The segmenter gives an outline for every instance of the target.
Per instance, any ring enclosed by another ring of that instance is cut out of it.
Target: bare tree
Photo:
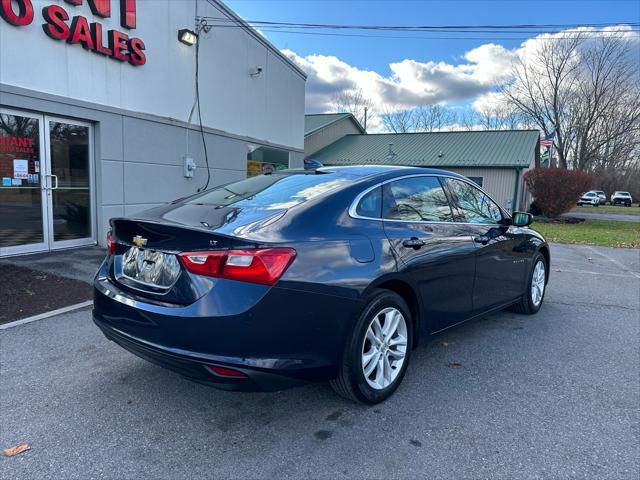
[[[515,65],[513,80],[503,87],[501,91],[508,103],[520,111],[527,121],[541,129],[546,134],[555,131],[554,147],[561,167],[571,167],[589,171],[622,165],[629,160],[629,155],[634,152],[636,163],[640,129],[640,75],[638,71],[637,49],[626,36],[614,33],[591,39],[585,32],[576,32],[541,40],[534,48],[525,49],[525,53]]]
[[[358,88],[357,89],[340,91],[333,95],[331,103],[336,112],[352,113],[361,125],[366,129],[366,120],[371,120],[375,114],[374,105],[372,100],[366,97],[362,89]]]
[[[418,131],[425,132],[440,131],[457,122],[457,117],[454,111],[448,108],[438,105],[424,105],[416,108],[414,115],[415,115],[415,130]]]
[[[501,103],[496,103],[498,104],[481,106],[473,110],[465,112],[461,117],[460,123],[467,129],[498,130],[508,130],[519,129],[528,127],[527,118],[519,111],[509,105],[505,105]]]
[[[385,106],[379,116],[383,126],[386,131],[394,133],[405,133],[414,131],[416,127],[416,118],[415,111],[411,109],[395,111],[389,106]]]

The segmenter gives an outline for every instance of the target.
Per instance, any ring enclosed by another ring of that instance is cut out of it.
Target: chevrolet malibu
[[[482,190],[463,176],[435,169],[368,166],[291,170],[253,177],[209,190],[130,217],[112,219],[108,239],[108,255],[95,277],[94,320],[105,336],[136,355],[202,383],[229,390],[275,390],[307,382],[329,381],[339,395],[370,405],[385,400],[398,388],[420,339],[460,323],[507,307],[524,314],[535,314],[541,307],[549,274],[550,253],[546,240],[528,227],[532,217],[526,213],[508,214]]]

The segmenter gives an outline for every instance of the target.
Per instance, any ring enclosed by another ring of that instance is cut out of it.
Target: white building
[[[218,0],[14,0],[0,4],[0,256],[103,242],[110,217],[126,215],[194,193],[207,182],[204,136],[210,175],[209,187],[241,178],[265,168],[301,167],[304,156],[304,73]],[[179,42],[179,30],[198,31],[197,47]],[[197,48],[202,126],[201,132],[196,97],[196,56]],[[187,167],[193,159],[195,172]]]

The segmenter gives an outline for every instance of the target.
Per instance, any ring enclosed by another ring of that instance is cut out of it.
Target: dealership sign
[[[45,23],[41,25],[45,34],[55,40],[80,45],[85,49],[136,66],[140,66],[146,64],[145,45],[140,38],[130,36],[120,30],[112,29],[104,32],[102,22],[89,22],[86,17],[79,15],[71,17],[65,8],[56,4],[43,7],[42,12]],[[0,0],[0,15],[6,22],[18,27],[23,27],[31,24],[34,19],[34,11],[32,0]],[[119,0],[120,6],[120,25],[127,29],[134,29],[136,25],[136,0]],[[111,18],[111,0],[86,0],[93,14],[98,17],[105,18]],[[81,5],[84,0],[65,0],[65,2],[73,6]]]

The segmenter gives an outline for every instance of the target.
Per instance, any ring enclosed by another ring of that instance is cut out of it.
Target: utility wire
[[[545,33],[548,29],[574,29],[584,27],[602,28],[605,27],[620,27],[621,25],[636,26],[640,26],[640,22],[593,23],[575,24],[523,24],[501,25],[426,25],[410,26],[388,25],[360,25],[338,24],[324,24],[285,22],[258,20],[246,20],[246,23],[257,26],[262,25],[271,27],[288,28],[341,29],[376,30],[411,31],[462,31],[471,30],[512,31],[515,29],[526,29],[527,32],[532,29],[544,29]],[[213,17],[210,16],[201,18],[218,21],[224,23],[233,23],[241,25],[237,20],[223,17]]]
[[[195,47],[195,88],[198,110],[198,118],[200,131],[204,152],[207,175],[207,180],[204,186],[197,189],[197,193],[207,189],[210,182],[210,174],[208,154],[204,129],[201,112],[201,105],[199,83],[199,62],[200,38],[198,38]],[[198,18],[198,2],[196,2],[196,18]]]
[[[640,23],[634,22],[624,24],[616,23],[560,24],[479,25],[402,26],[316,24],[267,21],[247,21],[252,26],[264,32],[324,36],[368,38],[439,40],[528,40],[531,36],[516,36],[506,37],[501,34],[554,34],[550,39],[559,40],[567,38],[574,38],[579,35],[583,38],[600,38],[609,37],[614,34],[640,34]],[[224,17],[200,17],[207,20],[212,27],[221,28],[244,28],[247,26],[237,20]],[[399,36],[395,35],[360,33],[341,33],[350,30],[359,30],[369,32],[443,33],[462,34],[454,36],[431,36],[423,37],[412,35]],[[615,27],[604,31],[577,30],[586,27],[596,28]],[[500,34],[500,36],[467,36],[468,33],[479,34]],[[341,32],[320,31],[316,30],[336,30]],[[545,30],[541,28],[552,28],[556,30]],[[557,30],[562,27],[566,30]],[[528,30],[534,28],[538,30]]]
[[[375,38],[396,39],[419,40],[532,40],[536,38],[523,36],[517,37],[497,37],[483,36],[479,37],[465,36],[431,36],[427,37],[421,36],[378,35],[374,34],[360,34],[338,33],[319,32],[261,29],[262,32],[291,34],[340,37]],[[575,35],[567,35],[551,37],[544,40],[561,40],[571,38],[575,38]],[[611,35],[598,34],[600,35],[584,35],[583,33],[582,38],[606,38]],[[640,38],[640,30],[632,30],[634,31],[625,30],[624,33],[632,33],[637,34]]]
[[[280,25],[292,27],[332,28],[347,29],[376,30],[410,30],[469,29],[486,28],[494,30],[510,30],[516,28],[560,28],[597,27],[599,28],[623,25],[640,25],[640,21],[628,22],[584,23],[554,23],[498,25],[360,25],[316,23],[278,22],[270,20],[244,20],[248,23],[255,25]],[[238,23],[238,21],[232,18],[222,17],[200,17],[209,20],[216,20],[233,23]]]

